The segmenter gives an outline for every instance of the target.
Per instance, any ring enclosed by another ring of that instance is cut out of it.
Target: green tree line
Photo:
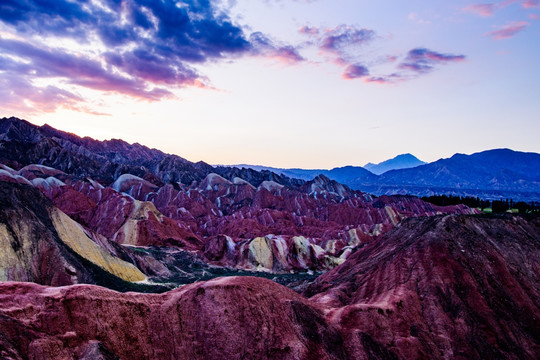
[[[532,202],[526,202],[522,201],[514,202],[513,199],[497,200],[485,200],[478,197],[443,195],[434,195],[436,196],[422,197],[422,200],[429,202],[435,205],[443,206],[463,204],[467,206],[481,209],[482,211],[489,208],[495,213],[502,213],[515,208],[520,213],[540,213],[540,207],[538,203]]]

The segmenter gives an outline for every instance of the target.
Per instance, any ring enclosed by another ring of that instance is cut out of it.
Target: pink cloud
[[[5,76],[0,79],[0,98],[2,98],[0,105],[0,110],[8,112],[16,112],[25,116],[45,112],[54,112],[60,108],[96,115],[110,115],[93,110],[85,105],[85,100],[78,95],[55,86],[48,86],[42,87],[36,86],[23,78],[16,76]]]
[[[531,24],[525,21],[521,21],[519,22],[514,22],[504,25],[501,29],[493,31],[486,35],[489,36],[496,40],[508,39],[514,36],[525,28]]]
[[[527,9],[536,8],[540,8],[540,0],[524,0],[522,4],[523,7]]]
[[[368,76],[369,76],[369,72],[368,68],[362,65],[358,64],[351,64],[346,67],[345,71],[342,76],[343,78],[348,80],[352,79],[361,78]]]
[[[301,62],[305,60],[298,52],[296,49],[291,46],[286,46],[274,49],[270,52],[268,56],[281,62],[290,65],[295,64]]]
[[[462,9],[465,11],[470,12],[476,14],[480,16],[485,17],[493,16],[494,13],[497,8],[496,4],[491,3],[487,3],[485,4],[472,4]]]
[[[495,11],[502,9],[512,4],[517,3],[521,3],[522,7],[526,9],[540,8],[540,0],[507,0],[497,3],[491,3],[473,4],[466,6],[463,10],[467,12],[473,13],[483,17],[489,17],[494,15]]]
[[[319,30],[317,27],[313,27],[309,26],[305,25],[307,26],[302,26],[298,31],[303,34],[312,35],[317,35],[319,34]]]
[[[532,13],[528,15],[529,18],[533,20],[540,20],[540,16],[537,14]]]
[[[256,32],[251,34],[250,39],[252,46],[252,54],[258,56],[275,59],[285,64],[292,65],[305,61],[305,59],[299,53],[296,47],[289,45],[276,44],[276,42],[261,32]]]

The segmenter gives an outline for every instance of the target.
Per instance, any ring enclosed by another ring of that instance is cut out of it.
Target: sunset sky
[[[38,125],[46,123],[59,129],[99,139],[120,138],[129,142],[138,142],[191,160],[217,164],[255,164],[280,167],[325,168],[378,162],[408,151],[425,161],[501,147],[540,153],[540,0],[510,0],[486,3],[470,1],[414,0],[371,1],[355,0],[202,0],[198,1],[138,0],[4,0],[0,2],[0,117],[18,116]]]

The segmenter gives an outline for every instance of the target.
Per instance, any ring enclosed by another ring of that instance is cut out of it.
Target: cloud
[[[414,48],[407,52],[407,54],[398,61],[396,56],[391,56],[388,61],[392,63],[397,62],[396,71],[389,74],[375,75],[363,78],[366,83],[389,84],[393,84],[418,78],[438,69],[439,67],[450,63],[461,62],[466,59],[465,55],[446,54],[423,48]]]
[[[321,28],[309,26],[303,26],[298,29],[299,33],[311,37],[312,41],[309,43],[317,46],[321,54],[325,54],[337,58],[338,62],[342,61],[345,63],[350,62],[346,59],[354,57],[359,48],[375,39],[376,35],[374,30],[343,24],[332,28]]]
[[[261,32],[255,32],[250,35],[249,39],[252,53],[269,58],[272,58],[287,64],[295,64],[306,60],[301,56],[296,48],[290,45],[280,45]]]
[[[334,28],[326,29],[322,32],[320,39],[320,50],[324,52],[329,52],[338,54],[341,57],[345,57],[344,54],[353,47],[365,44],[369,42],[375,38],[375,33],[373,30],[344,25],[341,25]]]
[[[360,64],[351,64],[346,67],[345,71],[342,75],[344,79],[352,79],[363,78],[369,76],[369,69],[366,67]]]
[[[300,27],[298,31],[303,34],[314,35],[318,35],[320,32],[319,28],[315,27],[311,27],[311,26],[306,25],[301,27]]]
[[[437,65],[444,64],[451,62],[457,62],[465,60],[465,56],[463,55],[442,54],[425,48],[416,48],[409,51],[406,57],[399,65],[399,69],[412,71],[418,73],[426,73],[434,70]]]
[[[0,103],[0,110],[9,113],[34,114],[40,112],[53,112],[60,108],[68,109],[73,111],[89,113],[95,115],[110,115],[104,113],[98,112],[87,107],[84,100],[81,96],[55,86],[36,87],[31,83],[20,77],[4,76],[0,78],[0,97],[2,100]]]
[[[317,46],[320,54],[326,57],[330,61],[345,68],[341,78],[350,79],[364,78],[369,75],[369,70],[366,65],[359,63],[358,58],[358,54],[363,46],[375,39],[376,35],[374,30],[342,24],[333,28],[320,28],[309,26],[302,26],[298,31],[302,34],[309,36],[313,39],[309,44]]]
[[[367,57],[364,47],[378,38],[374,30],[345,25],[340,25],[333,28],[320,28],[309,26],[303,26],[298,29],[299,33],[309,36],[312,40],[308,42],[311,46],[315,45],[319,50],[319,55],[324,56],[325,60],[343,68],[342,78],[346,80],[359,79],[366,83],[391,84],[414,79],[431,72],[446,64],[464,61],[465,55],[446,54],[420,47],[412,49],[404,55],[388,55],[375,58]],[[389,74],[376,74],[376,68],[384,64],[395,69]]]
[[[65,84],[152,101],[172,96],[174,89],[190,86],[205,87],[210,81],[195,69],[195,65],[240,56],[267,56],[290,64],[304,60],[297,49],[289,44],[280,44],[259,33],[255,36],[248,37],[241,26],[234,24],[226,14],[226,10],[234,5],[234,1],[186,0],[91,0],[80,1],[58,0],[5,0],[0,3],[0,22],[11,37],[0,36],[0,51],[11,60],[0,73],[0,78],[22,77],[27,89],[31,86],[46,93],[53,91],[36,85],[42,79],[56,79]],[[17,88],[21,95],[29,93],[22,88]],[[61,100],[62,95],[58,91],[55,100]],[[78,46],[62,47],[67,42]],[[42,106],[42,102],[36,101],[31,103]],[[70,101],[84,102],[83,98]]]
[[[484,4],[475,4],[469,5],[462,9],[464,10],[464,11],[473,13],[483,17],[486,17],[493,16],[497,8],[497,4],[491,3],[486,3]]]
[[[486,35],[491,37],[496,40],[508,39],[514,36],[521,31],[530,25],[527,21],[520,21],[518,22],[512,22],[504,25],[501,29],[490,32]]]
[[[522,4],[524,8],[528,9],[539,8],[540,8],[540,0],[524,0]]]
[[[521,7],[525,9],[529,9],[540,8],[540,0],[505,0],[500,2],[492,3],[471,4],[463,8],[463,11],[473,13],[480,16],[484,17],[488,17],[493,16],[495,12],[506,7],[515,3],[521,3]]]

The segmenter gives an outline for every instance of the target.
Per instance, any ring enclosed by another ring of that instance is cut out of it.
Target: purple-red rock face
[[[362,348],[385,349],[385,354],[394,354],[390,358],[417,359],[540,359],[540,219],[526,220],[519,217],[491,218],[464,216],[439,217],[408,219],[377,241],[372,242],[357,251],[342,265],[318,278],[304,293],[317,303],[332,307],[327,316],[341,325],[347,350],[354,354]]]
[[[27,283],[0,283],[0,353],[4,359],[70,359],[91,358],[148,359],[228,359],[232,360],[261,359],[349,359],[343,348],[342,336],[337,327],[327,322],[321,309],[294,292],[269,280],[247,277],[230,277],[192,284],[161,295],[127,293],[123,294],[95,286],[79,285],[69,287],[49,288]]]
[[[0,354],[3,359],[249,359],[340,359],[540,359],[540,223],[539,218],[528,220],[519,217],[489,218],[466,216],[440,216],[429,218],[409,218],[395,229],[357,251],[342,265],[322,276],[305,291],[306,298],[272,281],[249,277],[231,277],[190,284],[164,294],[119,293],[95,286],[84,285],[50,288],[28,283],[0,282]]]
[[[159,187],[142,178],[128,174],[121,175],[110,187],[105,187],[90,179],[82,180],[42,165],[29,165],[17,171],[5,166],[0,171],[0,175],[6,181],[31,185],[39,189],[60,209],[84,227],[120,244],[139,246],[170,246],[208,254],[215,264],[269,271],[283,271],[313,269],[330,269],[343,262],[353,248],[390,229],[406,217],[422,215],[433,215],[442,211],[450,213],[469,213],[475,210],[460,206],[441,208],[411,197],[382,197],[374,200],[368,195],[354,191],[321,175],[297,190],[271,181],[264,181],[257,188],[237,177],[230,181],[212,172],[200,182],[187,187],[169,184]],[[231,241],[215,243],[219,236],[225,236]],[[215,254],[224,254],[221,259]]]
[[[462,206],[442,208],[408,197],[383,197],[376,199],[320,175],[311,181],[293,179],[267,171],[219,167],[196,163],[137,144],[130,145],[120,140],[98,141],[59,131],[48,126],[39,127],[15,118],[2,118],[0,122],[1,161],[0,180],[30,185],[39,189],[61,210],[86,229],[123,245],[146,246],[166,246],[207,253],[206,248],[216,249],[219,244],[206,244],[221,236],[228,236],[234,245],[210,254],[216,264],[280,271],[300,269],[328,269],[342,262],[357,245],[389,230],[406,217],[432,215],[439,213],[470,213],[475,211]],[[217,259],[216,253],[223,253],[225,258]]]

